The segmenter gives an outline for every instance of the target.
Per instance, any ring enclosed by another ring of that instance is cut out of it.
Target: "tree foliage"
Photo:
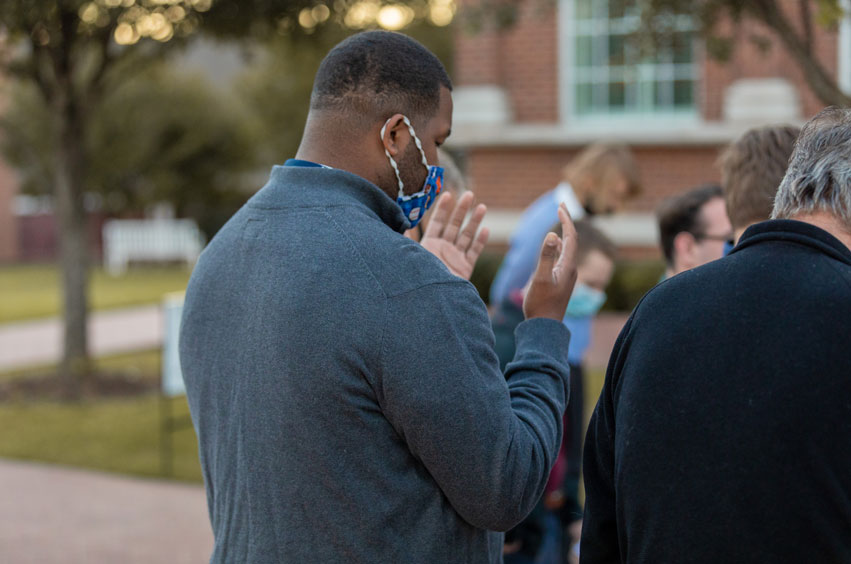
[[[656,38],[668,36],[667,23],[673,15],[685,13],[694,16],[700,33],[705,39],[709,53],[716,58],[729,61],[736,44],[735,33],[745,22],[757,22],[770,32],[768,36],[752,35],[749,39],[762,49],[768,49],[773,42],[778,42],[786,49],[792,60],[801,70],[809,86],[822,102],[828,105],[851,106],[851,96],[841,90],[833,74],[819,57],[814,47],[815,26],[833,30],[844,15],[840,0],[644,0],[642,4],[643,32],[645,37]],[[726,22],[732,24],[733,33],[724,33],[722,25]]]
[[[112,216],[138,212],[157,202],[171,202],[181,211],[193,210],[193,202],[201,201],[214,206],[228,191],[241,189],[245,182],[240,175],[252,170],[255,159],[253,152],[253,132],[249,131],[245,108],[225,93],[216,91],[203,77],[179,75],[166,64],[159,64],[133,74],[105,96],[97,113],[91,116],[83,143],[89,156],[84,184],[87,193],[100,196],[103,211]],[[33,194],[49,194],[54,173],[52,124],[48,109],[40,104],[31,84],[18,84],[12,89],[8,110],[0,119],[6,134],[3,139],[3,153],[20,172],[24,191]]]
[[[22,167],[29,188],[45,187],[52,195],[60,232],[60,257],[64,303],[64,353],[60,369],[72,394],[78,392],[88,372],[87,316],[88,252],[84,195],[99,191],[107,205],[118,210],[160,198],[172,199],[183,212],[200,216],[215,208],[224,216],[239,202],[232,187],[239,184],[240,170],[258,155],[246,147],[243,123],[263,124],[257,128],[270,152],[291,147],[305,120],[287,104],[304,109],[307,105],[287,97],[301,95],[306,88],[302,73],[290,73],[294,65],[311,65],[319,50],[304,55],[301,47],[322,45],[322,39],[347,31],[379,26],[396,30],[424,20],[443,27],[451,21],[455,9],[453,0],[410,0],[402,3],[371,0],[3,0],[0,4],[0,73],[18,81],[12,113],[6,116],[5,146],[10,157]],[[253,80],[255,99],[266,102],[261,109],[281,110],[279,120],[254,120],[209,95],[208,88],[187,78],[151,70],[163,56],[201,32],[235,40],[283,42],[295,60],[273,59],[266,76],[256,75]],[[285,142],[276,145],[276,132],[268,123],[286,128]]]

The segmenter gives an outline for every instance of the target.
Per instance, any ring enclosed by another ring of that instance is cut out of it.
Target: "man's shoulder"
[[[379,234],[364,230],[363,232],[353,233],[351,237],[366,265],[373,273],[384,289],[388,297],[398,296],[430,285],[441,285],[464,286],[470,283],[452,274],[440,260],[417,242],[397,233],[391,231]]]
[[[269,268],[286,271],[288,276],[295,276],[307,266],[300,264],[311,257],[312,269],[322,265],[339,270],[345,270],[344,275],[351,280],[363,275],[373,279],[386,297],[399,295],[433,284],[465,285],[469,283],[451,274],[442,262],[418,243],[395,231],[366,207],[355,205],[320,203],[316,205],[268,209],[249,202],[229,220],[209,246],[206,254],[221,258],[240,256],[242,260],[248,260],[252,250],[263,250],[258,256],[274,255],[279,258]],[[293,263],[301,255],[300,262]]]
[[[851,267],[811,248],[792,245],[776,246],[758,245],[679,274],[660,283],[646,293],[634,309],[631,333],[639,332],[653,336],[659,341],[679,339],[678,333],[691,334],[699,330],[714,334],[733,331],[744,319],[764,323],[784,323],[777,312],[787,311],[791,304],[809,304],[809,317],[819,312],[839,314],[851,310]]]
[[[330,254],[346,255],[372,275],[388,298],[433,284],[463,284],[467,282],[453,275],[440,260],[415,241],[394,230],[374,215],[371,210],[357,206],[327,206],[313,209],[325,217],[327,225],[313,226],[313,229],[333,232],[337,238],[334,249],[327,249]]]

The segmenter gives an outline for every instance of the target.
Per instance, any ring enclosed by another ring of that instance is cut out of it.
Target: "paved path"
[[[0,561],[12,564],[60,564],[143,563],[194,564],[209,561],[213,543],[206,505],[206,497],[202,486],[130,478],[94,472],[29,463],[0,460]]]
[[[162,345],[163,328],[161,307],[157,305],[91,313],[89,324],[89,338],[91,351],[94,356],[98,356],[156,348]],[[62,325],[60,320],[56,318],[0,325],[0,371],[33,366],[57,363],[60,359],[62,347]]]

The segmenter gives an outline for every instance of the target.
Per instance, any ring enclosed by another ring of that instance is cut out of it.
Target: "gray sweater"
[[[352,562],[501,563],[502,533],[529,513],[542,493],[561,440],[561,416],[567,400],[569,333],[561,323],[540,318],[524,322],[517,328],[517,354],[503,378],[493,348],[494,339],[484,304],[471,284],[450,274],[440,261],[401,233],[408,225],[397,205],[374,185],[345,171],[298,167],[274,167],[270,181],[221,230],[201,256],[188,286],[180,342],[180,355],[193,420],[197,432],[215,542],[212,562]]]

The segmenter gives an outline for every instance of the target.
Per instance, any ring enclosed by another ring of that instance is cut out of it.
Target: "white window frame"
[[[844,12],[839,26],[838,45],[838,66],[837,70],[838,84],[841,90],[847,94],[851,95],[851,0],[841,0],[840,5]]]
[[[576,85],[575,50],[576,40],[574,15],[576,8],[576,0],[558,0],[558,69],[559,111],[561,123],[570,127],[611,127],[635,125],[644,127],[661,128],[696,124],[700,121],[699,100],[701,71],[700,62],[702,58],[695,48],[692,65],[694,88],[692,106],[688,109],[668,111],[664,110],[641,112],[578,114],[576,110]],[[639,65],[638,73],[642,74],[653,73],[656,68],[654,64]],[[608,76],[608,68],[599,70]]]

